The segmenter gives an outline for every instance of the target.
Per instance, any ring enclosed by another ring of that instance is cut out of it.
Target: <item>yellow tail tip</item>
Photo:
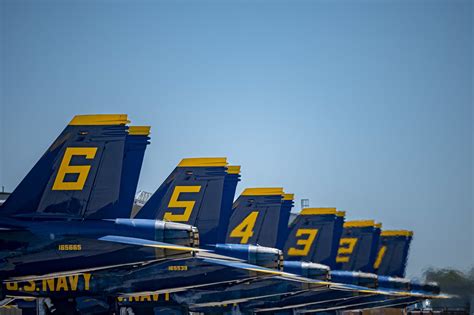
[[[412,237],[414,233],[412,232],[414,231],[404,230],[386,230],[381,232],[381,236],[388,237],[394,237],[401,236],[408,237]]]
[[[129,135],[143,135],[147,136],[151,134],[150,133],[151,126],[130,126],[129,129]]]
[[[129,123],[128,116],[127,114],[98,114],[94,115],[77,115],[70,121],[69,125],[125,125]]]
[[[336,208],[304,208],[300,213],[300,215],[336,215],[337,213],[337,212]]]
[[[279,195],[283,196],[284,195],[283,188],[279,187],[268,187],[264,188],[247,188],[243,191],[241,195],[244,196],[253,196],[272,195]]]
[[[207,157],[203,158],[185,158],[181,160],[181,161],[178,165],[178,167],[223,167],[227,166],[227,158],[225,157]]]
[[[241,168],[241,166],[227,166],[227,173],[230,174],[240,174]]]
[[[357,221],[349,221],[344,223],[344,228],[361,227],[375,227],[376,225],[377,224],[373,221],[375,220],[361,220]]]

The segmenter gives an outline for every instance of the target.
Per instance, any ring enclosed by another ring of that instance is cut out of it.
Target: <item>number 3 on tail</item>
[[[241,238],[240,243],[241,244],[247,244],[249,240],[253,235],[253,231],[258,215],[258,211],[254,211],[249,214],[241,223],[234,228],[230,234],[231,239],[232,238]]]
[[[288,249],[288,255],[291,256],[307,256],[315,239],[318,232],[318,229],[298,229],[296,233],[297,238],[301,236],[307,235],[307,238],[301,238],[297,239],[296,245],[303,246],[302,248],[298,248],[292,247]]]

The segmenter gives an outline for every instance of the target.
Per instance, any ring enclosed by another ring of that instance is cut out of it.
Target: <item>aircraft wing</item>
[[[207,251],[208,250],[197,248],[184,246],[161,242],[131,237],[120,236],[114,235],[108,235],[98,239],[98,240],[117,243],[129,245],[142,246],[166,249],[176,250],[180,251],[195,252]]]
[[[374,289],[360,286],[356,285],[344,284],[342,286],[339,284],[334,284],[329,287],[338,290],[347,290],[347,289],[355,291],[362,293],[373,294],[394,296],[405,297],[415,297],[427,299],[442,299],[453,298],[454,296],[446,294],[428,294],[423,292],[409,291],[404,291],[396,290],[385,288],[380,288]]]
[[[357,285],[347,284],[333,283],[330,287],[330,288],[335,290],[350,291],[369,294],[385,295],[398,296],[403,296],[405,292],[404,292],[389,290],[379,289],[381,288],[375,289]]]
[[[223,266],[231,268],[240,269],[256,272],[257,274],[264,275],[273,276],[287,280],[294,281],[304,282],[323,285],[324,286],[328,286],[331,282],[315,280],[307,278],[281,271],[249,264],[242,261],[242,260],[216,254],[209,252],[201,252],[197,254],[196,258],[207,264],[211,264]],[[161,290],[126,293],[122,293],[117,296],[122,297],[127,297],[139,295],[159,294],[166,293],[171,293],[185,291],[189,289],[195,289],[201,287],[213,286],[226,283],[235,282],[226,280],[221,282],[216,282],[189,286],[185,286],[174,288],[169,288]]]
[[[8,278],[3,280],[5,282],[13,282],[34,281],[54,278],[66,276],[72,276],[87,273],[111,269],[126,267],[131,267],[135,268],[162,261],[167,259],[165,258],[162,259],[152,260],[144,262],[137,262],[111,265],[99,267],[80,269],[51,273],[46,274],[42,275],[31,275],[15,277]]]
[[[204,261],[215,264],[219,264],[224,266],[236,268],[240,268],[251,271],[254,271],[258,273],[272,275],[276,277],[281,279],[325,286],[329,287],[330,289],[352,291],[361,293],[376,294],[395,295],[392,293],[386,292],[381,290],[373,289],[361,286],[324,281],[300,276],[295,274],[267,268],[249,264],[244,262],[237,262],[220,259],[208,258],[204,258]]]
[[[70,276],[89,272],[112,269],[114,268],[123,267],[141,266],[147,264],[161,261],[162,259],[154,260],[141,261],[130,263],[112,265],[97,267],[58,272],[41,275],[30,275],[18,277],[13,277],[5,280],[12,281],[33,281],[58,277],[63,276]],[[101,241],[111,242],[129,245],[140,246],[174,250],[186,252],[198,252],[207,251],[207,250],[196,248],[171,244],[167,243],[136,238],[112,235],[108,235],[97,239]]]
[[[411,297],[418,297],[424,299],[448,299],[457,297],[455,295],[443,294],[432,294],[423,292],[411,291],[404,291],[400,292],[399,290],[398,295],[402,296]]]
[[[329,286],[331,282],[312,279],[281,271],[250,264],[244,262],[227,260],[214,258],[203,258],[204,261],[208,263],[221,265],[233,268],[237,268],[256,272],[262,274],[272,275],[287,280],[309,283],[322,285]]]
[[[6,298],[0,301],[0,308],[1,308],[5,307],[16,299],[13,298]]]

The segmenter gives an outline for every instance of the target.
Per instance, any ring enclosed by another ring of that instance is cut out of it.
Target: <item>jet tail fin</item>
[[[332,208],[304,208],[298,215],[289,227],[289,234],[284,249],[285,259],[289,260],[306,261],[327,265],[332,268],[335,267],[337,250],[342,229],[345,213]]]
[[[152,219],[167,220],[196,226],[199,230],[201,245],[217,244],[219,233],[219,224],[221,220],[221,207],[223,206],[224,186],[228,171],[226,158],[190,158],[183,159],[143,207],[138,212],[135,217],[143,219]],[[232,198],[233,185],[237,184],[238,178],[228,182],[226,198]]]
[[[120,114],[116,115],[83,115],[75,116],[68,125],[17,187],[5,202],[0,209],[2,215],[28,217],[85,218],[99,217],[102,210],[113,205],[117,205],[119,200],[123,152],[127,133],[128,115]]]
[[[259,245],[267,247],[282,248],[282,243],[285,238],[290,212],[293,202],[293,195],[284,193],[282,188],[249,188],[244,190],[234,203],[232,209],[232,213],[229,223],[227,233],[226,243],[230,243]],[[285,235],[279,235],[283,232]]]
[[[413,232],[406,230],[386,230],[381,232],[380,237],[377,256],[374,265],[374,269],[377,274],[393,277],[404,277],[410,245],[413,237]]]
[[[338,270],[344,270],[351,271],[374,272],[373,267],[376,257],[380,233],[381,225],[376,223],[372,220],[366,220],[364,221],[351,221],[344,223],[344,229],[340,241],[338,252],[336,259]]]

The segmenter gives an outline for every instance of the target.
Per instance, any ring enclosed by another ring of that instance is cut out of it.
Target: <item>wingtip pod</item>
[[[282,195],[283,199],[284,200],[293,201],[294,199],[294,194],[289,193],[285,193]]]
[[[204,157],[202,158],[186,158],[182,159],[180,163],[179,162],[178,167],[226,167],[228,163],[227,162],[227,158],[225,157]]]
[[[413,231],[407,230],[386,230],[381,232],[381,236],[386,237],[401,237],[399,236],[408,237],[413,237]]]
[[[127,114],[96,114],[94,115],[78,115],[74,116],[72,120],[70,121],[69,125],[73,126],[86,125],[98,125],[102,126],[107,125],[125,125],[129,123],[128,116]]]
[[[267,187],[265,188],[247,188],[243,191],[241,195],[244,196],[270,196],[279,195],[283,196],[284,194],[283,188],[279,187]]]
[[[346,211],[336,211],[336,216],[339,217],[340,217],[344,218],[346,214]]]
[[[151,126],[130,126],[128,130],[128,134],[134,136],[149,136],[150,134]]]
[[[337,212],[336,208],[305,208],[301,210],[300,215],[337,215]]]

